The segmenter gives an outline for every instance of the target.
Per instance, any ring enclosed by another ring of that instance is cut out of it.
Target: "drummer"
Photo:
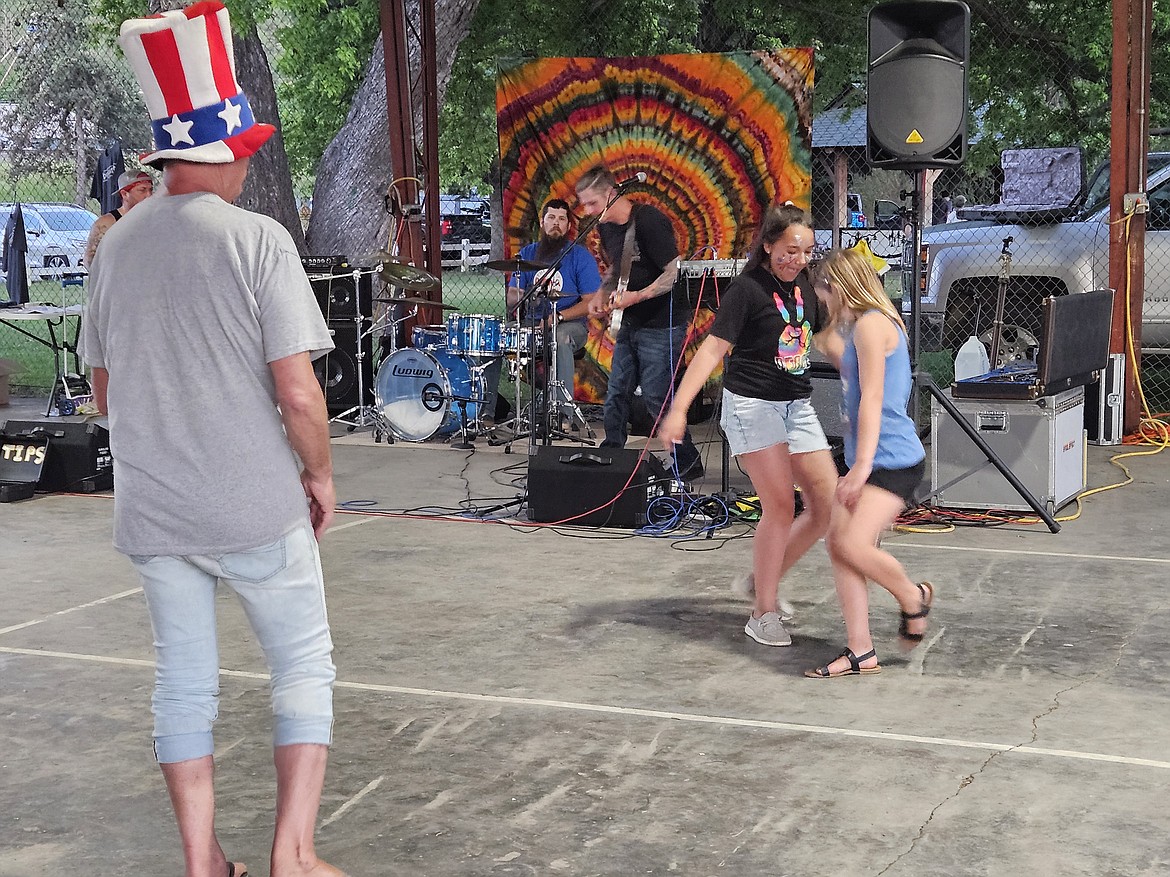
[[[584,348],[587,336],[587,321],[589,302],[602,284],[597,264],[592,254],[568,236],[574,220],[567,201],[555,197],[545,203],[541,217],[539,240],[522,248],[519,254],[520,259],[551,265],[564,255],[559,267],[544,284],[548,292],[561,296],[551,301],[527,302],[524,322],[530,325],[542,319],[550,328],[555,325],[557,349],[556,368],[557,378],[564,386],[569,398],[563,402],[562,414],[568,415],[573,395],[574,365],[575,354]],[[539,282],[544,281],[549,268],[538,271],[523,271],[512,274],[506,293],[509,320],[517,319],[515,311],[523,293]]]

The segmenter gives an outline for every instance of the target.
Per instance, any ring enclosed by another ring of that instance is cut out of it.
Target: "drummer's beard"
[[[536,256],[538,261],[549,263],[553,262],[560,254],[565,245],[566,241],[565,236],[551,237],[542,232],[541,236],[538,242]]]

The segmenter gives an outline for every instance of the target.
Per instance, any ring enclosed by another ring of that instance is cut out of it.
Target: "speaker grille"
[[[372,274],[368,272],[359,275],[356,283],[352,273],[344,273],[310,276],[310,281],[320,309],[328,322],[339,320],[355,319],[359,313],[366,318],[372,316]]]

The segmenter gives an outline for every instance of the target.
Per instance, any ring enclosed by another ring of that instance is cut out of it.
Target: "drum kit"
[[[508,438],[491,443],[511,445],[513,440],[536,433],[537,397],[534,360],[543,354],[546,344],[542,327],[510,323],[495,315],[458,313],[458,308],[417,295],[440,287],[439,278],[419,268],[396,261],[388,252],[378,252],[367,258],[378,266],[373,269],[388,286],[415,294],[374,297],[386,310],[366,329],[358,331],[358,405],[332,419],[347,425],[350,431],[372,427],[374,440],[422,442],[436,436],[458,438],[453,448],[471,448],[474,437],[506,429]],[[532,401],[511,420],[498,426],[487,421],[496,413],[485,408],[496,394],[488,382],[497,380],[503,369],[497,366],[507,363],[509,380],[517,380],[526,366],[532,370]],[[362,374],[363,338],[380,332],[384,354],[374,374],[374,406],[366,405]],[[410,332],[409,347],[398,347],[399,325],[419,314],[420,307],[452,311],[442,324],[416,324]],[[485,267],[496,271],[540,270],[547,265],[521,260],[487,262]],[[551,372],[555,370],[555,330],[549,334]],[[544,396],[550,395],[556,376],[546,369],[550,377]]]

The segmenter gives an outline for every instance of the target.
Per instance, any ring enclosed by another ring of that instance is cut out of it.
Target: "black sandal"
[[[227,873],[227,877],[248,877],[248,872],[245,865],[244,869],[237,873],[235,869],[235,863],[228,861],[227,866],[228,870]]]
[[[901,646],[904,651],[910,651],[923,641],[925,632],[919,633],[909,633],[907,621],[926,618],[930,612],[934,597],[934,587],[929,581],[916,584],[920,592],[920,610],[915,613],[901,612],[901,620],[899,628],[899,637],[901,641]]]
[[[850,669],[834,672],[829,670],[828,665],[804,671],[805,676],[811,678],[835,678],[856,675],[873,675],[881,672],[880,665],[870,668],[862,668],[859,663],[876,657],[876,650],[872,649],[866,653],[860,656],[855,655],[851,649],[845,648],[838,657],[844,657],[849,661]]]

